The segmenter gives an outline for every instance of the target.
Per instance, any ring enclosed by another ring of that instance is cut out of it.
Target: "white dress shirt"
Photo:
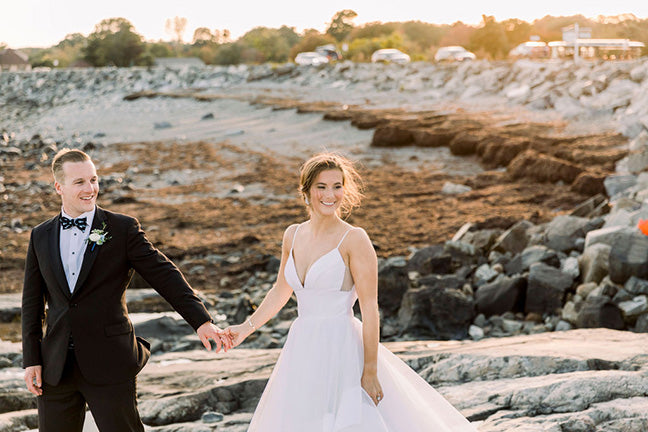
[[[75,226],[65,230],[60,225],[60,238],[59,242],[61,259],[70,292],[72,293],[77,282],[83,261],[83,257],[87,246],[87,240],[90,234],[91,229],[96,208],[91,211],[81,214],[77,218],[87,217],[87,226],[84,232]],[[77,219],[70,216],[62,209],[62,216],[72,219]]]

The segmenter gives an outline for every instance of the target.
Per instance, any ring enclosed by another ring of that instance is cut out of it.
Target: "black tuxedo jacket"
[[[91,229],[100,229],[105,222],[105,230],[112,238],[102,245],[87,245],[78,280],[71,295],[60,258],[59,238],[60,234],[59,215],[32,229],[27,256],[22,305],[23,367],[43,365],[43,380],[50,385],[57,385],[61,376],[67,353],[69,337],[73,338],[75,354],[81,372],[89,382],[99,385],[126,381],[133,378],[146,363],[150,355],[148,343],[135,335],[127,313],[125,290],[135,270],[174,307],[194,329],[211,320],[210,315],[175,265],[149,242],[136,219],[97,208]],[[43,337],[44,320],[46,329]]]

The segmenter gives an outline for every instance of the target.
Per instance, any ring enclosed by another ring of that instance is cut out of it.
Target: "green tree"
[[[83,56],[86,61],[95,66],[103,66],[112,65],[120,67],[126,67],[138,64],[138,61],[144,52],[145,46],[140,35],[135,32],[131,23],[124,18],[112,18],[105,19],[95,26],[94,32],[89,35],[87,44],[83,50]]]
[[[481,51],[487,53],[493,59],[504,57],[508,52],[508,43],[503,25],[497,22],[493,16],[482,15],[483,22],[482,26],[474,31],[470,38],[470,47],[472,51]]]
[[[528,41],[532,34],[532,28],[531,24],[521,20],[517,19],[508,19],[501,23],[504,29],[505,33],[508,43],[508,48],[511,49],[521,43]]]
[[[154,58],[160,58],[171,57],[174,55],[172,47],[168,43],[163,41],[158,41],[160,42],[155,42],[147,44],[147,50],[150,55]]]
[[[439,43],[445,32],[440,26],[435,25],[418,21],[408,21],[401,24],[402,31],[406,39],[410,41],[415,46],[418,51],[427,51],[430,46],[438,46]]]
[[[393,33],[399,29],[399,23],[393,22],[386,23],[378,22],[369,22],[360,27],[355,27],[351,32],[347,38],[351,40],[363,38],[366,39],[377,38],[389,35]]]
[[[243,44],[243,48],[241,52],[241,60],[244,62],[251,62],[255,63],[268,61],[275,62],[284,62],[288,60],[291,47],[299,41],[299,36],[294,29],[283,25],[280,29],[273,29],[265,27],[256,27],[245,34],[237,41]]]
[[[234,42],[229,42],[219,46],[214,56],[213,63],[219,65],[228,65],[237,64],[241,63],[241,57],[243,49],[242,43]]]
[[[351,21],[356,17],[357,17],[357,13],[354,11],[349,9],[345,9],[338,12],[334,15],[330,24],[326,32],[334,38],[339,42],[343,41],[347,37],[354,27]]]
[[[192,44],[195,46],[204,46],[216,42],[216,36],[212,33],[210,29],[205,27],[198,27],[194,32]]]
[[[87,40],[83,34],[79,33],[73,33],[65,36],[65,38],[58,43],[55,47],[64,49],[70,47],[81,47],[85,45]]]

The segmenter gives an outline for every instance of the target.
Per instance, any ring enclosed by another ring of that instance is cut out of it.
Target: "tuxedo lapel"
[[[79,276],[74,289],[71,295],[76,295],[78,291],[87,278],[92,268],[96,258],[102,246],[91,244],[87,242],[82,265]],[[101,208],[96,207],[95,215],[90,230],[99,229],[103,226],[101,225],[106,222],[106,218],[105,214]]]
[[[71,296],[68,283],[65,274],[60,254],[60,234],[59,223],[60,215],[53,218],[48,228],[48,240],[51,264],[57,281],[62,291],[67,297]]]

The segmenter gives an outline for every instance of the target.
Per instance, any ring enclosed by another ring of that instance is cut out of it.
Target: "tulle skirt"
[[[297,318],[292,325],[285,344],[253,416],[248,432],[472,432],[477,431],[460,413],[414,371],[382,345],[378,347],[378,376],[385,396],[377,407],[360,385],[363,363],[362,326],[360,321],[350,315],[330,318]]]

